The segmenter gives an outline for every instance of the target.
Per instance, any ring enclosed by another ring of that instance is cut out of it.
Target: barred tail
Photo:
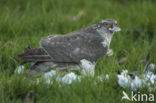
[[[40,62],[47,61],[51,61],[51,59],[49,55],[41,48],[33,48],[35,49],[30,49],[26,51],[22,54],[17,55],[17,57],[21,59],[25,62],[39,61]]]

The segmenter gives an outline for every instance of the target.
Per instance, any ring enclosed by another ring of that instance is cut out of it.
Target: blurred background
[[[39,42],[41,38],[49,35],[58,34],[63,34],[86,27],[96,23],[103,19],[110,18],[117,20],[120,28],[121,26],[121,32],[115,34],[111,43],[111,47],[114,51],[114,56],[106,59],[106,57],[102,58],[97,67],[103,69],[104,67],[109,69],[105,69],[104,73],[105,72],[115,72],[116,68],[123,69],[127,69],[131,71],[138,67],[140,60],[143,60],[146,56],[148,52],[151,52],[151,60],[149,61],[156,63],[156,4],[156,0],[0,0],[0,75],[2,76],[1,80],[6,83],[1,85],[0,94],[2,94],[1,99],[8,100],[3,98],[8,95],[8,98],[21,99],[25,98],[23,96],[31,87],[27,88],[24,92],[22,88],[20,90],[22,81],[18,84],[16,81],[17,77],[13,74],[16,67],[20,64],[20,60],[16,59],[16,55],[24,51],[28,46],[35,47],[39,47]],[[10,83],[6,82],[12,78],[16,80],[11,82],[11,83],[17,86],[15,90],[12,88],[15,88],[11,86],[12,89],[8,91],[6,88]],[[128,60],[128,62],[120,66],[116,61],[125,56]],[[103,98],[107,98],[112,92],[108,90],[108,94]],[[113,100],[121,100],[120,97]],[[45,89],[44,89],[39,92],[43,93]],[[11,93],[17,94],[14,97]],[[101,102],[100,97],[99,98],[99,102]],[[27,87],[24,84],[23,87]],[[64,91],[58,91],[62,93]],[[115,98],[115,95],[111,98]],[[6,90],[6,93],[3,92]],[[38,98],[40,97],[38,94]]]

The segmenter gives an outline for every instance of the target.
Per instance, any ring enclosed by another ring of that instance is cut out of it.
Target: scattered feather
[[[81,62],[82,70],[81,71],[82,75],[87,76],[89,76],[94,77],[95,71],[94,72],[95,66],[95,64],[94,64],[89,61],[85,59],[84,59],[79,62]]]
[[[117,32],[122,30],[118,27],[112,27],[114,28],[109,28],[109,30]]]
[[[76,75],[76,74],[72,72],[67,74],[62,78],[62,82],[66,84],[70,84],[74,81],[80,81],[81,77]]]
[[[56,71],[54,70],[52,70],[48,72],[43,75],[44,80],[45,79],[47,84],[51,84],[52,83],[51,79],[55,76],[56,76]]]
[[[129,88],[134,91],[143,87],[148,87],[149,91],[153,91],[156,90],[156,86],[154,84],[156,83],[156,75],[154,74],[153,73],[155,66],[155,64],[151,64],[145,67],[149,67],[148,68],[145,72],[141,73],[141,71],[136,71],[129,73],[128,74],[128,70],[123,70],[121,73],[117,74],[118,80],[118,84],[123,88]],[[73,72],[68,73],[66,74],[62,77],[58,75],[57,74],[55,70],[52,70],[44,74],[43,74],[42,78],[44,78],[47,84],[52,84],[54,79],[55,80],[58,82],[60,82],[66,84],[72,84],[73,81],[78,82],[80,82],[83,77],[86,76],[94,77],[95,73],[95,63],[91,63],[90,61],[84,59],[80,61],[82,69],[81,71],[81,75],[78,75]],[[109,80],[109,76],[108,74],[104,75],[103,74],[96,77],[96,79],[95,84],[97,84],[96,82],[104,82],[105,80]],[[19,74],[23,72],[25,68],[23,65],[16,68],[15,72]],[[36,81],[37,85],[40,81],[40,80],[39,77]],[[125,58],[124,59],[125,61]],[[147,65],[147,62],[146,63]],[[133,77],[135,78],[132,78]],[[153,86],[154,85],[154,88]]]
[[[131,90],[135,91],[140,88],[148,86],[147,87],[151,90],[152,90],[154,89],[155,91],[155,87],[152,89],[151,85],[154,85],[156,81],[156,75],[155,75],[150,71],[145,72],[143,75],[138,75],[140,76],[136,75],[135,76],[134,80],[133,78],[130,78],[132,77],[128,75],[128,70],[123,70],[122,73],[117,75],[118,79],[118,83],[121,87],[126,88],[131,88]]]
[[[52,70],[48,72],[43,75],[44,78],[51,78],[55,76],[56,76],[56,71],[54,70]]]
[[[15,73],[19,74],[23,73],[25,68],[24,65],[20,65],[22,66],[18,66],[15,70]]]
[[[148,66],[148,70],[152,72],[154,71],[155,65],[156,64],[151,64]]]
[[[109,75],[108,74],[104,75],[103,74],[99,76],[97,76],[97,81],[103,82],[105,80],[109,80]]]

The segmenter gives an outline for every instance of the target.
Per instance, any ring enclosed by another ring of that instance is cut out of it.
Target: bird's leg
[[[114,54],[112,49],[108,49],[107,55],[109,56],[113,56],[113,54]]]

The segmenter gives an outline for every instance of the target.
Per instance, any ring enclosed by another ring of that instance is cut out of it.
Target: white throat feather
[[[106,45],[107,46],[109,47],[113,36],[113,34],[108,34],[105,30],[101,29],[96,29],[99,34],[103,37],[104,41],[103,41]]]

